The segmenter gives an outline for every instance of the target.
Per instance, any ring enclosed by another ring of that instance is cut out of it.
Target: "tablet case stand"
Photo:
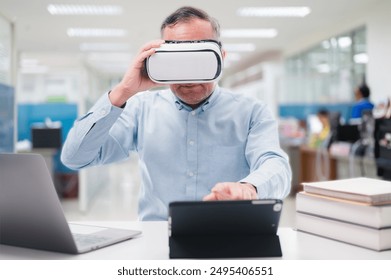
[[[281,257],[282,253],[278,235],[253,235],[249,236],[182,236],[170,237],[169,240],[170,252],[169,257],[173,259],[178,258],[195,258],[199,259],[220,258],[241,258],[264,257]]]

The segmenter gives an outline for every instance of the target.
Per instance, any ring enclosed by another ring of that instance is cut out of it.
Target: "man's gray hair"
[[[204,11],[200,9],[188,6],[186,6],[178,9],[170,15],[165,19],[161,26],[161,34],[163,34],[163,32],[166,27],[170,27],[178,23],[183,22],[187,22],[195,18],[196,18],[210,22],[215,34],[215,38],[209,38],[219,40],[220,36],[220,26],[217,20],[210,16]]]

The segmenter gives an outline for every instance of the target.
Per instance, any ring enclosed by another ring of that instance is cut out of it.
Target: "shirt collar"
[[[205,111],[211,107],[211,106],[215,101],[220,93],[220,87],[217,85],[216,85],[214,90],[212,93],[204,103],[198,107],[199,108],[194,109],[189,106],[181,101],[181,100],[177,98],[175,94],[171,92],[174,99],[175,104],[178,110],[186,109],[187,111],[200,110]]]

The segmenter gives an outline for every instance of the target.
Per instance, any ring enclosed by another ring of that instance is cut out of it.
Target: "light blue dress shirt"
[[[247,182],[256,186],[259,198],[278,198],[282,199],[289,194],[291,183],[291,171],[288,158],[279,145],[277,123],[264,103],[229,91],[216,86],[214,92],[206,102],[195,110],[180,102],[170,90],[152,91],[139,93],[129,99],[124,109],[113,106],[108,98],[108,94],[104,94],[86,115],[77,120],[68,135],[62,151],[62,162],[70,168],[76,169],[99,164],[106,164],[126,159],[131,151],[136,151],[139,156],[139,165],[141,169],[141,188],[139,202],[139,219],[144,220],[166,220],[168,215],[168,204],[173,201],[200,200],[209,193],[214,185],[219,182]]]

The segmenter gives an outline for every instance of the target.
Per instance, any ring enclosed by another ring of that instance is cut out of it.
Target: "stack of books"
[[[354,178],[348,179],[319,182],[303,183],[303,191],[298,193],[296,197],[296,226],[298,230],[367,248],[378,251],[391,249],[391,182],[376,179],[366,178]]]

